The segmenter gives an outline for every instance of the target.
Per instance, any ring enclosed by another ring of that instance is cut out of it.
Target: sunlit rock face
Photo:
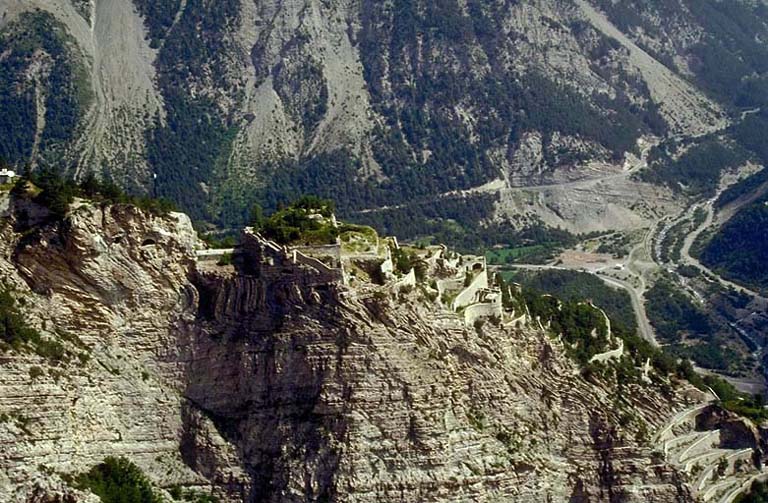
[[[99,206],[76,202],[68,219],[19,233],[4,225],[0,269],[44,337],[61,341],[66,354],[58,358],[29,351],[5,351],[1,368],[0,411],[8,416],[0,425],[3,499],[40,502],[37,495],[86,498],[62,480],[61,474],[84,471],[109,455],[123,456],[137,463],[158,487],[183,486],[210,490],[224,501],[451,501],[458,497],[480,501],[611,501],[616,494],[628,501],[693,501],[680,473],[652,456],[653,447],[638,431],[653,431],[686,402],[681,394],[651,386],[623,390],[622,396],[636,419],[622,422],[615,404],[616,382],[596,378],[585,380],[554,338],[533,328],[489,324],[469,328],[460,314],[451,314],[422,298],[418,290],[400,294],[372,284],[347,285],[295,260],[292,253],[246,234],[231,267],[196,261],[195,250],[202,247],[185,215],[158,217],[129,206]]]

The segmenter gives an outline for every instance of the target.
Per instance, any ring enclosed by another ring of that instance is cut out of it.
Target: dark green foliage
[[[626,256],[629,252],[631,248],[631,241],[629,235],[622,233],[618,233],[612,236],[609,236],[601,240],[596,252],[599,253],[611,254],[616,258],[620,258]]]
[[[222,237],[217,237],[210,234],[199,234],[199,236],[210,248],[217,249],[221,249],[234,248],[237,244],[237,239],[235,236],[229,235]]]
[[[537,316],[550,321],[553,332],[563,336],[568,351],[576,361],[585,366],[591,357],[608,349],[607,328],[603,314],[590,305],[575,301],[565,301],[557,308],[550,297],[540,297],[536,299],[529,298],[529,307],[533,316]],[[591,335],[596,328],[596,336]]]
[[[396,271],[402,274],[407,274],[413,269],[417,279],[417,281],[422,281],[426,278],[427,267],[426,263],[417,256],[417,254],[412,251],[399,248],[391,247],[392,260]]]
[[[0,288],[0,341],[16,350],[21,349],[24,344],[31,343],[39,343],[42,339],[40,333],[36,330],[28,326],[22,314],[18,308],[16,300],[11,293],[10,289],[4,286]]]
[[[743,150],[734,145],[728,144],[716,138],[709,138],[687,150],[678,160],[673,159],[670,154],[662,148],[655,148],[651,160],[651,168],[643,172],[642,176],[646,181],[666,185],[675,191],[693,195],[710,195],[716,190],[721,176],[725,169],[739,166],[747,160],[747,155]]]
[[[60,177],[56,171],[47,169],[23,177],[17,182],[17,187],[24,187],[28,182],[32,182],[40,191],[34,198],[35,202],[49,209],[52,215],[55,220],[60,220],[65,217],[69,209],[69,205],[73,202],[77,189],[76,184]]]
[[[17,181],[14,192],[17,196],[24,197],[31,193],[38,193],[32,197],[34,202],[47,208],[51,213],[52,220],[56,221],[64,219],[75,197],[81,197],[106,204],[130,204],[157,216],[167,216],[170,212],[175,211],[175,206],[168,200],[143,197],[137,197],[126,194],[114,183],[97,179],[94,174],[89,174],[80,184],[68,179],[63,178],[55,171],[51,169],[45,169],[26,174]],[[30,182],[33,187],[29,190]]]
[[[90,491],[100,497],[103,503],[163,503],[163,499],[154,492],[150,482],[139,468],[125,458],[108,457],[101,463],[93,467],[89,472],[79,475],[76,479],[76,485],[81,489]]]
[[[584,377],[589,379],[592,374],[603,374],[607,366],[588,363],[591,357],[608,349],[604,319],[601,313],[588,305],[578,303],[579,292],[588,292],[597,286],[588,281],[581,281],[582,277],[571,278],[567,276],[550,278],[539,282],[552,290],[575,296],[573,300],[562,302],[553,296],[544,296],[524,285],[520,289],[508,287],[502,275],[496,275],[496,283],[502,290],[504,305],[519,312],[527,308],[531,315],[540,318],[543,323],[552,322],[552,334],[563,335],[566,350],[582,367]],[[685,359],[678,363],[676,357],[639,336],[634,326],[626,324],[627,311],[632,309],[629,300],[616,298],[617,303],[607,302],[606,313],[611,321],[612,334],[624,340],[625,356],[609,365],[616,377],[619,395],[623,392],[625,383],[641,383],[639,368],[649,361],[654,369],[663,377],[675,373],[703,390],[708,386],[727,389],[734,389],[720,378],[709,376],[703,377],[695,372],[689,361]],[[725,403],[730,405],[734,396],[723,392]],[[592,330],[597,331],[598,337],[592,337]]]
[[[764,164],[768,164],[768,142],[765,140],[768,129],[768,110],[764,110],[759,113],[749,115],[729,130],[733,137],[744,147],[754,152],[757,156]]]
[[[744,108],[749,107],[764,107],[768,106],[768,73],[761,75],[749,75],[744,77],[740,83],[736,92],[735,101],[736,106]]]
[[[144,18],[150,41],[150,47],[157,49],[168,32],[172,25],[177,12],[181,4],[181,0],[133,0],[139,12]]]
[[[330,199],[325,199],[312,195],[305,195],[292,203],[290,208],[301,209],[307,211],[311,211],[320,215],[326,218],[331,218],[335,210],[335,202]]]
[[[749,492],[738,495],[734,501],[734,503],[768,503],[768,482],[756,481],[751,484]]]
[[[722,371],[737,372],[743,363],[743,355],[738,352],[738,334],[716,317],[714,312],[705,311],[702,306],[695,304],[670,277],[663,277],[645,294],[647,314],[661,342],[665,343],[669,352],[683,358],[691,359],[703,367]]]
[[[591,274],[574,271],[556,270],[545,270],[543,271],[523,271],[515,273],[510,279],[536,291],[543,292],[568,301],[574,301],[588,299],[597,306],[604,310],[611,320],[613,330],[620,330],[625,333],[633,333],[636,329],[637,323],[629,295],[626,291],[611,288],[598,278]]]
[[[596,285],[567,277],[558,279],[551,278],[542,282],[542,286],[549,287],[571,297],[568,301],[560,303],[560,312],[551,310],[558,304],[557,296],[545,296],[524,286],[522,293],[531,315],[542,317],[542,322],[551,321],[553,332],[562,335],[569,355],[579,362],[587,375],[594,370],[594,364],[588,364],[590,357],[610,349],[607,344],[605,318],[601,312],[587,304],[582,303],[579,291],[586,293],[593,291],[599,294],[611,323],[612,334],[624,340],[625,356],[613,364],[618,384],[623,385],[630,381],[640,383],[640,375],[637,369],[649,361],[654,369],[664,376],[674,371],[676,367],[675,359],[671,356],[652,345],[637,334],[631,304],[628,298],[622,298],[622,292],[612,292],[604,293],[592,288]],[[592,337],[593,330],[597,332],[597,337]],[[565,281],[564,285],[559,284],[561,279]]]
[[[632,148],[639,132],[646,128],[641,119],[631,113],[623,97],[611,100],[594,97],[595,107],[589,99],[536,73],[518,75],[498,64],[494,59],[508,41],[498,35],[504,32],[499,22],[505,15],[504,9],[484,2],[474,1],[468,4],[468,17],[456,1],[424,2],[417,0],[399,0],[391,6],[371,0],[364,2],[361,50],[365,76],[376,110],[387,119],[387,126],[377,131],[374,154],[387,175],[414,170],[418,165],[431,174],[440,173],[457,188],[485,181],[496,173],[486,154],[488,148],[515,142],[522,132],[534,129],[544,132],[546,154],[551,161],[557,155],[564,164],[575,159],[549,149],[549,140],[555,131],[591,139],[604,145],[617,156]],[[468,144],[469,132],[454,111],[460,106],[484,110],[472,133],[479,137],[476,143]],[[479,76],[470,66],[479,59],[489,61],[490,72]],[[419,161],[420,151],[429,149],[433,156],[424,162]],[[479,55],[470,49],[476,39],[486,53]],[[429,60],[421,61],[423,54],[430,54]],[[611,121],[612,128],[603,127],[606,121]]]
[[[695,372],[689,360],[683,360],[678,366],[677,371],[678,375],[686,379],[698,388],[705,391],[709,389],[715,392],[722,406],[726,409],[756,421],[761,422],[768,418],[768,412],[764,407],[764,398],[760,395],[751,395],[740,392],[732,385],[720,377],[711,375],[701,375]]]
[[[217,262],[217,265],[221,266],[225,266],[232,265],[233,263],[233,258],[231,254],[225,254],[221,256]]]
[[[720,371],[729,371],[732,366],[740,361],[740,355],[735,351],[729,347],[718,342],[713,342],[705,341],[704,343],[689,345],[678,344],[670,348],[671,352],[680,357],[690,359],[703,368],[713,369]]]
[[[264,211],[261,205],[256,203],[252,206],[249,217],[248,225],[257,229],[261,228],[264,223]]]
[[[680,3],[651,0],[597,0],[598,5],[623,32],[636,31],[640,28],[650,36],[662,39],[677,28],[680,19],[685,19],[692,24],[700,25],[704,35],[699,43],[690,48],[686,56],[695,75],[698,84],[723,103],[740,106],[759,106],[766,101],[765,74],[768,69],[768,48],[765,43],[768,32],[768,27],[765,21],[768,17],[768,7],[758,2],[724,2],[717,0],[684,0]],[[677,69],[670,52],[658,54],[650,47],[643,45],[644,49],[672,69]],[[662,32],[656,28],[657,20],[662,20]],[[672,23],[667,26],[663,24],[668,20]]]
[[[147,158],[156,173],[155,194],[170,199],[177,203],[195,219],[208,219],[208,196],[202,184],[209,184],[217,168],[226,164],[237,129],[224,115],[207,92],[194,95],[189,91],[197,85],[212,85],[223,93],[229,92],[229,85],[224,78],[228,73],[226,54],[228,47],[227,30],[235,25],[240,5],[240,0],[189,0],[174,29],[167,33],[156,61],[158,85],[163,95],[166,111],[165,123],[161,123],[159,117],[147,136]],[[150,27],[157,22],[160,27],[153,30],[160,32],[167,21],[157,21],[172,18],[178,8],[177,2],[165,1],[153,7],[145,21]]]
[[[677,273],[682,276],[688,278],[693,278],[698,277],[702,272],[695,266],[685,264],[677,267]]]
[[[742,209],[718,230],[702,250],[700,258],[703,263],[729,279],[762,289],[768,289],[768,235],[765,231],[768,226],[768,198],[764,198]]]
[[[587,365],[591,357],[608,349],[607,325],[603,313],[591,305],[579,300],[561,300],[554,296],[544,295],[538,291],[527,288],[518,289],[508,288],[502,276],[497,274],[496,281],[503,293],[503,302],[507,308],[515,309],[519,312],[524,305],[534,319],[538,318],[544,326],[549,323],[551,333],[562,337],[567,353],[583,367]]]
[[[366,0],[361,7],[362,25],[353,35],[360,48],[364,74],[375,111],[384,119],[372,132],[371,149],[385,179],[363,178],[360,161],[342,146],[336,150],[259,166],[259,181],[249,193],[227,178],[226,168],[234,137],[242,124],[223,114],[204,92],[193,96],[188,91],[201,82],[237,101],[241,96],[225,80],[230,27],[236,26],[239,0],[212,3],[202,0],[189,0],[171,31],[167,29],[178,8],[178,0],[151,2],[136,0],[154,41],[164,38],[157,62],[159,83],[168,112],[165,125],[158,122],[148,140],[148,160],[157,173],[156,192],[176,201],[196,219],[206,219],[226,226],[246,224],[249,208],[256,202],[269,211],[305,192],[337,199],[341,216],[349,218],[353,211],[376,206],[390,206],[433,198],[437,194],[476,186],[499,177],[498,162],[489,157],[491,151],[512,155],[514,145],[525,131],[538,130],[543,132],[547,159],[551,164],[568,165],[594,154],[555,147],[552,138],[559,133],[578,136],[604,146],[616,159],[635,147],[635,139],[645,131],[663,129],[651,101],[639,105],[620,92],[613,98],[584,95],[539,73],[518,74],[493,62],[501,42],[499,20],[503,15],[501,7],[474,0],[465,7],[455,0],[399,0],[391,4]],[[284,49],[283,60],[273,69],[264,60],[265,49],[258,44],[251,53],[258,81],[270,76],[287,114],[308,134],[325,115],[330,97],[320,68],[303,47],[313,42],[311,36],[299,29]],[[470,127],[456,111],[478,109],[478,122]],[[476,65],[488,61],[490,72],[476,72]],[[213,179],[214,197],[211,201],[205,189]],[[472,49],[477,41],[483,50]]]
[[[712,329],[705,313],[675,287],[670,280],[662,278],[645,294],[649,316],[658,336],[668,342],[678,342],[683,334],[709,334]]]
[[[715,208],[722,208],[738,199],[751,193],[763,184],[768,183],[768,169],[762,169],[762,170],[731,186],[720,194],[715,203]]]
[[[93,98],[79,51],[73,38],[66,33],[66,28],[48,12],[37,10],[20,14],[18,18],[3,28],[0,34],[0,46],[4,52],[0,62],[0,108],[2,115],[0,122],[0,156],[16,167],[30,161],[35,136],[37,115],[35,100],[35,85],[28,80],[28,73],[35,60],[41,60],[41,52],[49,56],[46,63],[47,75],[40,91],[45,95],[45,127],[40,138],[39,156],[49,164],[62,164],[61,149],[73,140],[79,124]]]
[[[23,314],[11,289],[0,283],[0,350],[30,351],[46,359],[52,364],[58,364],[70,362],[78,357],[84,365],[88,358],[87,352],[77,353],[65,347],[60,341],[65,341],[73,345],[79,350],[87,350],[86,346],[75,336],[67,334],[58,334],[59,338],[43,337],[41,333],[27,324]]]
[[[692,67],[700,82],[714,95],[723,101],[733,103],[739,100],[742,104],[750,105],[760,102],[765,98],[761,97],[756,100],[749,96],[745,96],[745,88],[741,83],[754,73],[761,75],[768,71],[768,48],[763,41],[768,34],[768,29],[765,21],[768,17],[768,7],[762,3],[733,2],[725,3],[715,0],[686,0],[686,4],[696,21],[704,27],[708,34],[693,50],[694,63]]]
[[[415,254],[409,253],[401,248],[396,248],[392,247],[391,250],[392,255],[392,259],[395,269],[399,272],[405,274],[409,272],[413,267],[415,259]]]
[[[334,205],[332,201],[323,199],[313,196],[304,196],[286,208],[277,211],[266,219],[260,229],[261,233],[267,238],[282,244],[295,243],[299,242],[305,244],[331,244],[335,242],[339,234],[338,228],[334,227],[329,220],[333,213]],[[314,214],[322,216],[322,220],[310,217]]]
[[[421,243],[449,243],[454,248],[463,252],[475,252],[499,245],[503,248],[515,248],[542,245],[526,256],[526,261],[544,261],[552,257],[558,249],[576,243],[576,237],[568,232],[560,229],[551,228],[539,223],[530,224],[522,228],[509,222],[501,222],[484,225],[480,222],[493,212],[495,196],[485,195],[470,197],[442,198],[437,202],[433,201],[415,202],[402,207],[367,213],[358,213],[350,215],[354,221],[374,227],[383,235],[394,235],[404,239],[422,238]]]

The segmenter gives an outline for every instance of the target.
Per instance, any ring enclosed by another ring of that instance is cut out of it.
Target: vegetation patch
[[[131,196],[125,193],[114,183],[107,181],[100,181],[93,174],[89,174],[82,182],[78,183],[61,177],[55,169],[44,169],[24,174],[17,182],[13,190],[14,194],[18,197],[29,197],[36,203],[47,208],[50,212],[52,220],[57,221],[65,218],[74,199],[78,197],[105,204],[130,204],[157,216],[166,216],[171,212],[175,210],[175,206],[169,200]]]
[[[612,330],[621,329],[625,332],[630,333],[636,329],[637,323],[629,294],[625,291],[607,286],[603,281],[591,274],[576,271],[554,270],[544,270],[542,271],[516,271],[505,274],[505,279],[519,283],[526,288],[554,296],[564,300],[573,301],[588,299],[606,312],[612,323]]]
[[[756,481],[751,484],[749,491],[747,493],[738,495],[735,499],[733,503],[768,503],[768,481]]]
[[[715,207],[719,209],[724,207],[742,197],[751,193],[764,184],[768,182],[768,169],[763,168],[759,171],[736,183],[729,187],[721,193],[715,203]]]
[[[768,289],[768,235],[764,232],[768,225],[768,198],[765,197],[742,209],[733,217],[713,234],[711,238],[701,251],[700,258],[703,263],[723,276],[737,282],[760,289]]]
[[[662,276],[645,295],[648,316],[660,341],[669,345],[668,349],[673,355],[692,360],[703,367],[727,372],[736,373],[742,368],[744,358],[740,350],[732,342],[740,340],[737,334],[729,327],[719,321],[680,289],[670,277]]]
[[[44,97],[45,127],[39,139],[37,161],[45,165],[62,167],[65,150],[74,139],[81,121],[91,104],[93,97],[86,70],[74,38],[68,34],[64,25],[55,19],[53,15],[40,9],[30,12],[24,12],[0,31],[0,47],[4,48],[0,62],[0,108],[4,117],[0,121],[0,158],[15,166],[20,166],[30,161],[35,143],[38,110],[36,102],[36,89]],[[31,82],[29,76],[35,73],[34,67],[40,67],[45,74],[38,83]]]
[[[89,491],[98,496],[103,503],[164,503],[164,499],[155,492],[149,480],[137,466],[125,458],[108,457],[101,463],[95,466],[89,471],[74,478],[74,484],[77,488]]]
[[[63,333],[57,335],[57,337],[45,336],[28,324],[11,289],[0,282],[0,351],[7,351],[12,350],[18,352],[28,351],[36,354],[46,359],[52,364],[62,364],[77,360],[84,365],[88,360],[88,348],[75,336]],[[32,367],[29,375],[34,378],[38,377],[43,374]],[[62,340],[68,344],[62,344]]]
[[[738,167],[748,159],[747,153],[741,147],[717,138],[708,138],[700,143],[690,147],[677,158],[667,145],[654,148],[651,154],[649,169],[643,171],[641,175],[645,181],[667,186],[674,191],[691,195],[712,195],[718,186],[722,174],[726,169]],[[680,144],[673,147],[679,148]]]
[[[289,206],[277,211],[261,222],[254,222],[254,228],[267,238],[282,244],[322,245],[335,243],[340,231],[333,218],[335,206],[332,200],[323,199],[313,196],[304,196],[293,203]]]

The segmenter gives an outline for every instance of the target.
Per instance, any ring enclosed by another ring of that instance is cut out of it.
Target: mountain
[[[0,493],[4,501],[94,501],[119,491],[179,500],[184,496],[201,501],[450,501],[458,497],[480,501],[695,501],[704,494],[725,495],[759,474],[765,432],[713,402],[706,384],[631,334],[614,331],[608,315],[592,304],[538,295],[492,280],[481,257],[461,256],[442,247],[402,248],[365,227],[337,224],[306,206],[288,210],[315,230],[337,228],[341,245],[321,246],[322,233],[304,233],[297,244],[280,245],[246,228],[236,249],[205,249],[185,215],[95,199],[74,201],[63,218],[51,212],[35,190],[2,194],[0,318],[3,322],[0,409]],[[709,381],[727,406],[760,417],[743,399],[732,399],[719,381]],[[684,381],[685,374],[704,392]]]
[[[515,229],[540,222],[577,232],[633,227],[676,205],[672,193],[629,176],[643,165],[637,158],[653,138],[690,139],[723,129],[736,108],[760,106],[766,99],[766,5],[752,1],[683,0],[615,2],[608,0],[432,1],[412,0],[370,1],[320,0],[261,2],[186,0],[145,1],[25,0],[2,3],[0,93],[6,118],[0,132],[0,156],[13,165],[50,166],[79,177],[94,171],[133,191],[172,198],[195,218],[227,227],[243,224],[254,202],[270,209],[302,192],[335,197],[342,215],[415,236],[442,233],[451,219],[467,230],[500,221]],[[412,215],[429,219],[434,223],[408,228]],[[543,196],[518,189],[543,185]],[[591,185],[566,185],[582,179],[597,180]],[[595,207],[597,193],[604,201]]]
[[[765,490],[768,415],[764,403],[768,314],[764,270],[768,131],[768,6],[763,0],[302,0],[269,2],[233,0],[0,0],[0,384],[0,500],[32,503],[111,502],[486,501],[730,502]]]

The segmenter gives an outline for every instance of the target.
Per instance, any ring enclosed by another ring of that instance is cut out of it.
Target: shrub
[[[275,212],[263,222],[260,231],[266,237],[282,244],[287,244],[301,241],[307,244],[329,244],[334,243],[339,234],[339,230],[326,220],[319,220],[310,217],[315,213],[326,219],[331,218],[334,205],[332,201],[309,196],[305,196],[289,206]]]
[[[79,475],[76,479],[77,488],[90,491],[100,497],[103,503],[163,503],[163,499],[154,492],[149,481],[139,468],[125,458],[108,457],[101,463],[93,467],[89,472]]]
[[[38,343],[42,340],[40,333],[27,325],[22,315],[18,309],[16,301],[9,289],[0,285],[0,340],[17,350],[19,350],[24,343]]]

